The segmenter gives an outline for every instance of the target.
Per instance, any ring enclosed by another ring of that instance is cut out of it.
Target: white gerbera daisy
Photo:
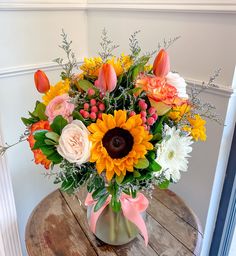
[[[162,167],[161,171],[157,173],[158,177],[162,173],[168,180],[172,179],[176,183],[180,178],[180,171],[186,172],[188,167],[188,162],[187,157],[189,157],[189,153],[192,151],[192,147],[190,146],[193,142],[192,137],[188,135],[182,135],[180,130],[175,127],[170,127],[167,125],[165,125],[164,130],[165,137],[160,145],[158,145],[157,156],[156,160]]]

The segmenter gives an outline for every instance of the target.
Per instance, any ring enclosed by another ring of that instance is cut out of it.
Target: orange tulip
[[[108,91],[109,92],[113,91],[115,89],[117,82],[117,78],[116,73],[112,65],[107,63],[104,63],[99,72],[98,78],[95,83],[95,86],[98,88],[104,93]]]
[[[43,71],[39,70],[36,73],[35,71],[34,78],[35,83],[37,90],[41,93],[46,93],[50,88],[50,84],[48,79],[46,75]]]
[[[163,49],[161,49],[155,59],[153,65],[153,73],[158,77],[164,77],[169,73],[170,69],[170,63],[168,53]]]

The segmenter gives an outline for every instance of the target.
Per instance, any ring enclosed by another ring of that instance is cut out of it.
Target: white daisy
[[[170,127],[167,125],[165,125],[164,130],[165,137],[162,142],[162,143],[158,145],[156,161],[163,167],[160,172],[156,173],[158,176],[163,173],[167,180],[173,179],[173,182],[177,182],[180,178],[180,171],[186,172],[188,168],[188,161],[187,157],[189,157],[189,153],[192,151],[192,147],[190,146],[193,142],[192,137],[188,135],[182,135],[180,130],[175,127]]]

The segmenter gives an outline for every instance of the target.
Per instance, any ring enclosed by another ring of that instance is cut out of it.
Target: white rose
[[[173,86],[177,89],[178,95],[181,98],[188,98],[188,96],[186,92],[186,87],[187,85],[184,79],[177,73],[175,73],[169,72],[166,77],[166,79],[167,83]]]
[[[57,148],[58,153],[71,163],[75,163],[78,165],[80,165],[88,161],[90,157],[91,142],[89,140],[88,135],[89,137],[89,132],[85,125],[81,121],[77,120],[74,120],[74,121],[63,128],[62,133],[59,139],[59,145]]]

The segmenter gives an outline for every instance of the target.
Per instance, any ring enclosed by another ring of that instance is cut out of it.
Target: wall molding
[[[236,1],[234,0],[221,2],[217,0],[213,2],[211,1],[179,1],[175,0],[169,1],[162,1],[154,0],[150,1],[140,0],[133,1],[125,0],[113,0],[115,1],[107,0],[100,1],[92,0],[83,1],[79,0],[71,2],[65,1],[37,2],[31,0],[26,2],[4,2],[0,3],[0,11],[62,11],[60,10],[69,11],[75,11],[82,10],[89,11],[93,10],[100,11],[147,11],[170,12],[180,12],[215,13],[236,13]]]
[[[0,179],[0,225],[1,245],[1,256],[22,256],[22,254],[19,236],[18,229],[17,220],[17,216],[13,192],[12,183],[9,170],[7,168],[6,157],[0,157],[0,174],[1,172]],[[3,145],[1,138],[1,132],[0,135],[0,145]]]
[[[18,66],[5,68],[0,69],[0,79],[19,76],[30,74],[33,74],[36,70],[40,69],[46,71],[61,70],[61,68],[57,63],[51,62],[46,62],[48,63],[43,63],[27,65]],[[208,93],[218,95],[225,97],[230,97],[234,90],[230,87],[226,87],[222,85],[218,84],[217,83],[217,87],[206,89],[205,92]],[[199,87],[202,83],[202,81],[190,78],[186,78],[186,82],[188,83],[188,86],[192,87],[196,86]],[[78,60],[78,65],[80,65],[84,62],[81,59],[79,62]]]
[[[61,68],[57,63],[53,62],[49,62],[45,63],[42,63],[26,65],[12,67],[4,68],[0,69],[0,79],[3,78],[13,77],[22,75],[31,74],[35,72],[39,69],[46,71],[60,70]],[[82,60],[78,62],[78,64],[79,66],[82,62]]]

